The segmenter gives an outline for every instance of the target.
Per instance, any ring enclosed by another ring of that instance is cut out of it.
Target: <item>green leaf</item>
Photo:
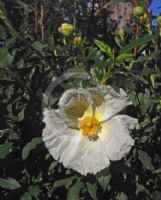
[[[136,195],[138,195],[138,194],[143,192],[144,193],[149,194],[149,190],[147,190],[144,186],[144,185],[137,183],[136,186]]]
[[[28,12],[32,12],[33,10],[32,6],[31,5],[26,3],[23,1],[19,0],[15,0],[15,4],[16,3],[22,8],[28,11]]]
[[[48,95],[47,96],[44,92],[43,94],[43,101],[45,105],[50,106],[50,101]]]
[[[84,184],[82,183],[80,179],[78,179],[76,183],[70,188],[67,196],[67,200],[79,200],[79,198],[80,200],[79,195],[81,188],[83,188]]]
[[[105,169],[98,173],[97,172],[96,178],[101,187],[102,187],[103,191],[106,191],[109,185],[110,188],[109,184],[111,177],[111,173],[109,168],[105,168]]]
[[[22,159],[25,160],[28,156],[30,152],[31,151],[36,148],[37,145],[42,143],[42,138],[40,137],[36,137],[38,138],[34,138],[30,141],[32,142],[27,143],[25,147],[23,148],[22,153]]]
[[[70,62],[75,61],[78,59],[80,59],[80,56],[72,56],[68,58],[67,58],[66,62]]]
[[[16,52],[16,48],[12,53],[11,55],[6,47],[3,48],[0,48],[0,68],[4,67],[3,68],[10,66],[9,65],[13,62]]]
[[[58,162],[57,161],[53,161],[50,165],[48,171],[48,172],[52,172],[54,169],[58,164]]]
[[[149,170],[154,170],[154,166],[152,165],[151,158],[147,153],[147,152],[140,150],[138,151],[139,157],[139,158],[145,168]]]
[[[76,176],[71,176],[71,177],[64,179],[63,179],[56,181],[55,182],[53,186],[54,189],[64,186],[70,183],[78,177]]]
[[[146,118],[140,123],[140,127],[143,128],[151,123],[150,119]]]
[[[23,68],[25,63],[24,64],[24,59],[20,59],[16,64],[18,68],[18,69],[22,69]]]
[[[2,145],[0,145],[0,159],[4,159],[11,151],[13,144],[12,142],[8,142]]]
[[[105,53],[110,57],[112,58],[113,56],[112,48],[107,44],[102,41],[95,39],[94,41],[97,46],[98,46],[101,51]]]
[[[36,198],[39,196],[41,191],[38,185],[32,185],[30,186],[29,186],[28,190],[31,196],[35,197]]]
[[[144,36],[142,37],[137,39],[131,40],[132,41],[121,49],[120,53],[125,53],[130,51],[136,47],[140,45],[142,45],[149,42],[157,37],[154,35],[146,35],[148,36]]]
[[[88,182],[85,184],[87,185],[87,189],[90,195],[93,199],[94,200],[98,200],[97,196],[96,195],[97,191],[97,187],[96,183],[92,183]]]
[[[0,178],[0,187],[13,190],[16,189],[20,188],[21,186],[18,181],[14,179],[9,177],[10,178],[6,179]]]
[[[127,194],[126,196],[122,191],[119,195],[118,194],[116,200],[128,200]]]
[[[151,173],[157,174],[160,174],[161,172],[161,168],[160,168],[156,170]]]
[[[26,107],[22,108],[20,112],[18,113],[17,120],[19,122],[23,120],[24,119],[25,109],[27,108],[24,108]]]
[[[137,98],[137,93],[134,91],[132,91],[129,95],[131,99],[134,106],[137,107],[135,106],[139,105],[138,96]]]
[[[101,176],[97,178],[98,181],[104,192],[105,191],[106,191],[108,187],[111,177],[111,175],[107,175],[109,176]]]
[[[41,42],[37,41],[33,43],[32,46],[34,49],[40,52],[42,52],[43,46],[43,44]]]
[[[121,55],[117,56],[116,60],[120,61],[128,59],[133,57],[133,54],[127,53],[122,53],[124,54],[119,54]]]
[[[32,200],[32,197],[29,192],[25,192],[23,195],[23,197],[22,195],[20,200]]]
[[[32,200],[33,198],[31,197],[35,197],[37,199],[39,196],[41,191],[39,187],[40,186],[35,185],[31,185],[30,187],[29,185],[28,191],[23,194],[23,197],[22,195],[20,200]]]

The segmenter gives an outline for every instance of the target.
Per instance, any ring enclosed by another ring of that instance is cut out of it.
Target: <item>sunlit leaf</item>
[[[119,55],[116,57],[116,60],[120,61],[125,60],[131,58],[133,58],[133,54],[128,53],[124,53]]]
[[[105,53],[110,57],[112,58],[113,54],[112,49],[109,45],[102,41],[95,39],[94,41],[97,46],[98,46],[101,51]]]

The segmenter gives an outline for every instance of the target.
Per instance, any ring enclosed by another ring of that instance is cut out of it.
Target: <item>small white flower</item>
[[[124,115],[118,113],[132,103],[125,92],[121,88],[119,94],[109,86],[101,86],[97,88],[83,89],[82,88],[69,90],[64,93],[60,99],[59,104],[59,109],[55,110],[46,108],[44,111],[44,121],[46,125],[43,131],[43,140],[54,159],[62,162],[64,166],[75,170],[83,175],[88,173],[95,174],[110,165],[110,160],[114,161],[122,159],[129,151],[133,145],[134,141],[129,134],[129,129],[135,128],[138,122],[137,119]]]

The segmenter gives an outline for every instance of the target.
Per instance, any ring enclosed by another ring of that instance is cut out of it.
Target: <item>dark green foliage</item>
[[[98,17],[94,16],[94,10],[88,11],[87,1],[81,0],[76,1],[72,0],[53,1],[49,0],[44,1],[44,12],[45,41],[41,40],[41,31],[40,8],[41,0],[36,0],[38,15],[38,32],[34,32],[34,1],[20,0],[0,0],[0,39],[6,41],[5,45],[0,48],[0,173],[0,197],[4,200],[60,199],[77,200],[103,199],[115,200],[157,200],[161,199],[161,120],[160,116],[161,112],[161,38],[159,28],[148,30],[146,24],[141,24],[139,38],[135,38],[135,26],[125,27],[126,35],[122,41],[116,30],[107,24],[108,13],[104,8]],[[72,170],[66,169],[51,157],[42,140],[42,131],[44,127],[42,120],[42,114],[43,104],[55,108],[60,97],[64,90],[82,85],[83,87],[95,85],[99,83],[112,85],[115,89],[124,88],[129,95],[133,103],[126,111],[130,116],[138,118],[140,126],[138,130],[133,131],[132,136],[135,140],[135,144],[128,156],[123,160],[112,163],[111,167],[102,171],[95,176],[84,177]],[[83,41],[80,45],[74,44],[74,35],[64,38],[58,31],[58,27],[65,22],[75,24],[76,28],[74,34],[82,37]],[[46,91],[52,81],[57,86],[50,97]],[[59,83],[53,81],[58,77],[62,77]],[[83,76],[76,78],[75,73]],[[111,4],[117,1],[111,0]],[[91,76],[91,81],[87,80]],[[102,4],[103,0],[98,2]]]

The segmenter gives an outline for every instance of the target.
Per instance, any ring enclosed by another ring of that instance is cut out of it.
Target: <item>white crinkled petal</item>
[[[100,85],[102,86],[98,86],[98,89],[103,93],[106,100],[116,99],[122,97],[127,97],[127,94],[121,87],[119,91],[120,92],[116,92],[111,86],[105,85]]]
[[[43,142],[44,140],[46,146],[53,157],[60,162],[62,162],[64,166],[73,169],[77,171],[83,175],[85,175],[88,173],[96,174],[96,173],[109,166],[109,160],[104,152],[102,144],[100,140],[92,141],[83,135],[80,131],[68,128],[64,123],[63,120],[58,117],[53,110],[46,109],[44,113],[44,121],[46,125],[43,131]]]
[[[101,140],[99,138],[95,141],[89,140],[88,139],[87,137],[87,141],[85,146],[84,147],[85,150],[81,157],[79,158],[80,164],[84,167],[80,168],[81,172],[81,174],[86,175],[88,173],[95,174],[100,171],[104,169],[110,165],[110,162],[106,154],[105,155],[104,146],[102,144]]]
[[[134,141],[129,134],[129,129],[132,129],[136,127],[138,123],[137,119],[124,115],[117,115],[108,121],[104,123],[102,123],[102,130],[100,136],[99,136],[102,143],[104,147],[105,152],[109,159],[113,161],[122,159],[130,150],[134,143]]]
[[[96,107],[96,113],[100,113],[100,120],[102,121],[106,121],[113,117],[113,116],[117,114],[124,109],[129,105],[131,105],[131,100],[127,97],[129,96],[121,96],[117,98],[112,98],[108,100],[105,100],[105,102],[103,102],[100,106]]]

